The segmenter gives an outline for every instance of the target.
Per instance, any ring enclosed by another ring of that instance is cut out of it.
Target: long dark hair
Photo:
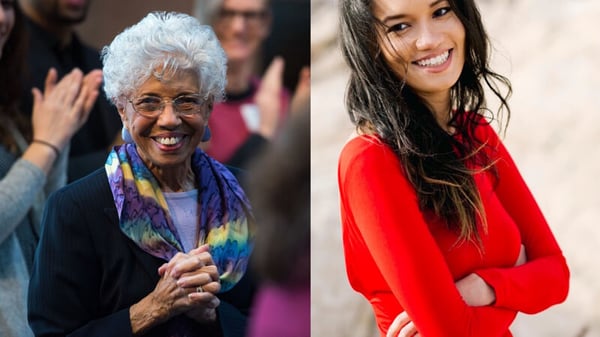
[[[451,89],[451,104],[455,110],[448,125],[455,129],[455,135],[450,135],[438,123],[432,110],[427,103],[399,78],[386,62],[380,49],[379,21],[372,15],[372,0],[340,0],[340,42],[344,58],[351,70],[346,96],[346,104],[351,120],[360,132],[376,134],[396,152],[407,178],[415,188],[422,211],[431,211],[446,222],[449,227],[459,231],[459,240],[482,242],[478,230],[478,224],[487,229],[483,205],[473,177],[474,173],[489,169],[495,174],[493,164],[485,151],[481,151],[485,144],[475,136],[475,127],[492,119],[501,120],[485,107],[484,83],[499,100],[498,114],[506,112],[506,123],[511,115],[507,100],[513,90],[508,79],[492,71],[489,66],[490,44],[474,0],[449,0],[450,6],[465,28],[465,64],[458,80]],[[506,87],[504,95],[500,86]]]
[[[14,6],[15,20],[14,25],[9,37],[4,46],[0,60],[0,119],[3,121],[10,120],[16,125],[28,140],[30,138],[31,130],[30,122],[19,111],[19,103],[23,87],[21,82],[24,72],[25,67],[26,45],[26,35],[23,19],[23,15],[16,0],[13,5]],[[0,142],[11,152],[16,153],[17,149],[16,142],[7,130],[10,126],[3,122],[0,125]]]

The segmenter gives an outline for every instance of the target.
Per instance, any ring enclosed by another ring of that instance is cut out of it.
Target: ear
[[[212,98],[206,103],[206,107],[204,113],[204,118],[206,122],[207,123],[214,107],[214,101]]]

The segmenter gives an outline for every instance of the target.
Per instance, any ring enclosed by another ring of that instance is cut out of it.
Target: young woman
[[[341,43],[344,56],[351,70],[345,103],[358,134],[345,145],[339,160],[339,183],[345,255],[348,278],[353,288],[370,300],[382,336],[464,337],[469,336],[511,336],[509,327],[518,312],[536,313],[563,301],[568,293],[569,271],[564,257],[544,217],[510,156],[490,124],[499,120],[500,111],[511,112],[506,102],[511,90],[510,81],[489,69],[489,42],[474,0],[341,0]],[[484,93],[487,88],[499,101],[499,110],[495,114],[487,108]]]

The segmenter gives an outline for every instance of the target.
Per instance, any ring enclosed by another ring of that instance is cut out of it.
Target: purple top
[[[255,299],[253,309],[248,328],[248,337],[306,337],[310,336],[310,285],[298,286],[282,286],[274,284],[265,284],[259,291]]]

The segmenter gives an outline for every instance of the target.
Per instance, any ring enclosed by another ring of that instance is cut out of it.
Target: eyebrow
[[[402,19],[408,16],[405,14],[395,14],[397,15],[392,15],[384,17],[381,21],[384,25],[389,21],[394,20]],[[436,0],[431,3],[430,3],[429,7],[432,8],[439,4],[439,3],[447,1],[448,0]]]

